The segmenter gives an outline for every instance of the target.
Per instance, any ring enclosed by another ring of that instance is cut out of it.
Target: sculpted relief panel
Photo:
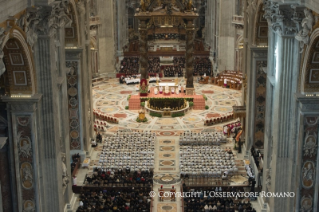
[[[23,212],[32,212],[36,210],[34,201],[35,197],[35,191],[34,182],[35,182],[33,165],[34,161],[34,145],[32,139],[32,120],[31,115],[21,115],[15,116],[16,120],[16,145],[17,149],[15,150],[17,157],[17,162],[19,165],[18,171],[20,176],[19,182],[21,191],[21,196],[23,204],[22,209],[23,207]]]
[[[300,211],[305,212],[313,212],[313,200],[315,189],[316,177],[317,173],[316,169],[317,165],[316,163],[317,153],[318,141],[318,137],[317,133],[319,128],[318,129],[319,117],[317,116],[305,116],[304,121],[304,137],[302,143],[302,158],[299,164],[302,164],[300,176],[300,183],[301,181],[300,190]]]

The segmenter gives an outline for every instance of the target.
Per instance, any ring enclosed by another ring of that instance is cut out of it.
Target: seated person
[[[169,94],[169,88],[166,84],[165,89],[165,94]]]
[[[91,145],[92,147],[96,147],[97,145],[96,141],[93,139],[91,141]]]
[[[158,94],[158,90],[155,86],[154,90],[154,94],[157,95]]]
[[[178,90],[180,89],[176,88],[176,94],[178,95],[180,91]]]
[[[175,92],[175,90],[172,86],[171,91],[171,93],[174,94]]]
[[[161,85],[159,88],[159,93],[162,94],[163,92],[163,87]]]

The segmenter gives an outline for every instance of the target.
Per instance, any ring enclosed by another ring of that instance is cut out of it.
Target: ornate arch
[[[68,45],[79,46],[81,45],[80,33],[79,24],[79,19],[78,14],[76,8],[76,4],[74,0],[70,0],[68,7],[68,16],[72,21],[71,25],[66,27],[65,28],[65,45],[68,46]]]
[[[260,3],[257,8],[259,8],[258,9],[255,15],[254,22],[254,26],[253,33],[254,31],[253,38],[253,44],[257,46],[261,45],[266,46],[268,45],[268,23],[266,19],[264,17],[264,13],[263,6],[264,6],[262,2],[260,2]]]
[[[3,60],[6,70],[1,77],[1,83],[4,83],[4,80],[7,80],[4,85],[5,89],[8,94],[22,94],[33,95],[36,91],[36,84],[34,63],[33,58],[30,47],[26,41],[26,35],[21,29],[16,26],[14,26],[5,36],[4,40],[2,44],[1,48],[3,52]]]
[[[315,93],[319,93],[319,28],[318,28],[316,29],[315,29],[310,37],[310,43],[307,47],[303,56],[303,58],[301,61],[301,67],[299,84],[300,92],[303,93],[308,93],[306,92]]]

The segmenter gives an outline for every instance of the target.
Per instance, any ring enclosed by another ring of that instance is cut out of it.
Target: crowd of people
[[[164,68],[164,76],[167,77],[173,77],[177,75],[179,76],[177,77],[182,77],[183,75],[183,68],[180,66],[175,65],[173,66],[166,66],[162,67]]]
[[[120,73],[124,73],[126,75],[134,75],[138,73],[139,71],[139,58],[137,57],[124,57],[124,58],[121,62]]]
[[[117,212],[149,212],[151,207],[151,199],[149,195],[151,188],[140,188],[136,189],[133,187],[129,188],[121,189],[111,188],[113,189],[101,189],[95,190],[87,189],[79,194],[80,205],[76,211],[77,212],[110,212],[108,211]]]
[[[230,197],[215,197],[207,194],[213,192],[242,192],[242,190],[231,187],[217,187],[213,190],[210,188],[199,188],[193,189],[185,186],[182,192],[191,192],[199,195],[195,195],[188,197],[184,197],[184,211],[187,212],[236,212],[234,211],[243,212],[257,212],[252,206],[249,200],[239,200],[235,197],[236,198]]]
[[[180,140],[180,145],[220,145],[220,143],[226,143],[227,139],[223,134],[219,132],[213,133],[199,133],[187,132],[182,133],[180,136],[179,142]]]
[[[131,171],[130,167],[126,167],[125,169],[114,169],[108,168],[105,170],[100,169],[102,168],[94,168],[93,173],[94,174],[87,175],[86,178],[85,184],[88,185],[92,185],[108,187],[125,187],[129,186],[138,187],[144,186],[142,187],[149,187],[153,184],[152,180],[153,176],[153,171],[146,170],[144,171],[139,171],[141,170],[131,172]]]
[[[149,74],[154,76],[158,73],[160,73],[160,68],[161,70],[160,63],[160,58],[158,57],[151,57],[153,58],[149,58],[148,61],[148,70]]]
[[[173,57],[173,62],[174,66],[180,66],[181,68],[185,68],[185,57]]]
[[[155,134],[147,133],[132,133],[128,134],[119,132],[115,135],[104,138],[103,150],[100,155],[99,164],[98,162],[97,168],[101,168],[103,172],[108,169],[121,170],[129,168],[132,171],[152,171],[154,167],[154,145],[156,138]]]
[[[201,76],[205,74],[207,75],[205,76],[211,76],[212,70],[212,64],[209,58],[207,57],[199,58],[201,57],[196,57],[194,61],[194,70],[193,74],[194,76],[198,75]]]
[[[212,145],[207,146],[203,145],[204,146],[180,146],[180,163],[181,177],[186,175],[194,177],[203,176],[203,177],[207,176],[213,178],[218,178],[227,179],[228,175],[232,175],[238,172],[238,169],[236,165],[234,155],[231,149],[226,147],[226,149],[222,148],[218,146],[210,146]]]

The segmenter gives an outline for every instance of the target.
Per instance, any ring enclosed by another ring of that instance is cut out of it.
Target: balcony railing
[[[90,17],[90,26],[95,25],[99,25],[100,23],[100,18],[97,16],[93,16],[95,17]]]
[[[242,16],[233,15],[232,19],[232,23],[238,25],[244,25],[244,17]]]

